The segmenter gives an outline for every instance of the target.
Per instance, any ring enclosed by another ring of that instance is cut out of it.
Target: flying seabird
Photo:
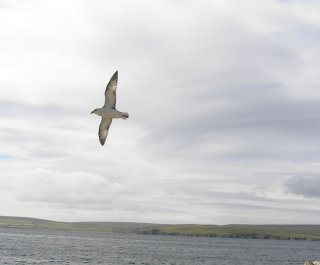
[[[99,128],[99,133],[98,131],[99,139],[102,146],[105,142],[108,134],[109,128],[111,124],[113,118],[118,118],[127,119],[129,116],[127,112],[121,112],[116,109],[116,94],[118,79],[118,71],[116,71],[111,78],[108,84],[107,85],[105,92],[105,103],[103,107],[101,108],[97,108],[92,111],[91,114],[93,113],[98,115],[102,117],[102,119]]]

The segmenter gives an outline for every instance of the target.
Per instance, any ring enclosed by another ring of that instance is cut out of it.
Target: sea
[[[87,264],[94,265],[98,264],[123,265],[133,264],[146,265],[156,265],[160,264],[171,265],[244,265],[287,265],[291,264],[302,265],[305,260],[320,260],[320,241],[294,241],[247,239],[217,238],[173,236],[108,233],[74,232],[39,230],[28,230],[5,228],[0,228],[0,265],[26,264],[57,265],[65,264],[72,265]]]

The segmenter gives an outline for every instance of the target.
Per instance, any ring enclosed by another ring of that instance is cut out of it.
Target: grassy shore
[[[142,234],[165,235],[187,236],[206,237],[248,238],[259,239],[299,240],[320,240],[320,225],[224,225],[220,226],[216,225],[185,225],[170,225],[158,224],[136,223],[106,222],[58,222],[31,218],[15,217],[0,217],[0,227],[5,228],[30,229],[45,229],[52,230],[75,231],[107,232],[130,233]]]
[[[268,239],[295,240],[320,240],[320,226],[312,226],[311,230],[309,225],[301,225],[300,226],[294,225],[279,225],[275,226],[271,225],[225,225],[221,226],[209,225],[168,225],[159,228],[158,230],[145,231],[144,233],[158,234],[179,235],[189,236],[206,237],[216,237],[239,238]]]

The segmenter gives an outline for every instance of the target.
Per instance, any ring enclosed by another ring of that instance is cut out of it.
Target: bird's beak
[[[89,114],[93,114],[95,112],[93,111]]]

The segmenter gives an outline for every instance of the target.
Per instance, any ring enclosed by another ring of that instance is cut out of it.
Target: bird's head
[[[97,110],[98,109],[94,109],[91,113],[92,114],[96,112]]]

